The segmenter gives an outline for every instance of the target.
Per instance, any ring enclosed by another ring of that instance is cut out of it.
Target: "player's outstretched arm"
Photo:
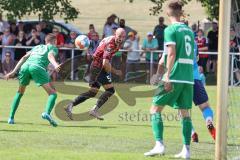
[[[60,66],[62,65],[57,62],[53,53],[49,53],[48,56],[48,58],[51,63],[54,67],[54,68],[58,73],[60,70]]]
[[[19,69],[25,62],[29,57],[31,53],[32,52],[27,52],[19,61],[13,70],[14,71],[12,71],[6,75],[5,74],[5,79],[8,80],[8,79],[13,77]]]
[[[108,59],[103,59],[103,68],[108,72],[110,72],[121,77],[122,75],[122,74],[121,70],[116,70],[118,69],[113,68]]]

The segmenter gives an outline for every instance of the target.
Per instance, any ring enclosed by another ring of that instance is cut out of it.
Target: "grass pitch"
[[[136,105],[131,99],[127,99],[126,96],[131,94],[120,85],[116,85],[118,95],[119,102],[117,107],[112,111],[104,116],[104,121],[91,120],[87,121],[63,121],[59,119],[53,111],[53,117],[58,121],[59,125],[57,128],[53,128],[45,121],[41,119],[41,113],[43,112],[47,97],[43,89],[36,87],[33,83],[28,87],[19,107],[15,117],[16,125],[8,125],[7,122],[11,102],[18,86],[18,82],[14,80],[6,81],[0,80],[1,89],[0,94],[0,160],[76,160],[85,159],[104,160],[131,160],[135,159],[139,160],[152,159],[172,159],[173,155],[181,150],[181,125],[177,118],[173,117],[178,113],[169,107],[165,107],[164,136],[166,148],[166,152],[165,156],[150,158],[143,157],[143,153],[147,151],[153,147],[154,142],[150,124],[149,115],[148,111],[151,103],[151,97],[141,98],[136,98]],[[194,126],[199,135],[200,143],[196,144],[192,144],[192,159],[198,160],[202,159],[204,160],[213,159],[214,155],[214,143],[205,127],[205,123],[198,108],[194,106],[192,110],[192,117]],[[74,113],[81,113],[90,109],[96,101],[95,98],[84,103],[80,106],[74,109]],[[216,86],[208,87],[207,88],[210,97],[210,101],[215,111],[215,106]],[[66,88],[58,94],[57,102],[67,99],[73,99],[76,95],[63,94]],[[154,88],[146,85],[131,87],[131,92],[136,91],[144,91],[153,89]],[[87,84],[82,82],[65,83],[71,85],[78,89],[80,85],[87,87]],[[124,94],[125,103],[121,98]],[[111,107],[108,103],[104,108]],[[77,91],[73,89],[73,94]]]

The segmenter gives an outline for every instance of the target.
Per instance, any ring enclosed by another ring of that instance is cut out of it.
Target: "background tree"
[[[219,9],[219,0],[198,0],[196,1],[200,2],[205,9],[209,19],[212,20],[215,18],[216,19],[218,19]],[[155,5],[149,9],[150,11],[150,15],[157,15],[161,13],[162,11],[162,7],[165,2],[167,2],[167,0],[148,0],[150,1]],[[180,0],[185,4],[186,4],[192,1],[193,0]],[[129,0],[129,2],[133,2],[133,0]]]
[[[78,16],[79,12],[76,8],[71,5],[71,1],[69,0],[0,0],[0,13],[6,13],[8,19],[11,20],[20,19],[24,16],[26,15],[35,14],[40,15],[40,18],[44,20],[50,20],[54,19],[54,16],[59,15],[66,21],[70,20],[74,20]]]

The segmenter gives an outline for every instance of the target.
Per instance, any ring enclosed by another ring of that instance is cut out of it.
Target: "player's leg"
[[[17,109],[19,105],[21,99],[25,91],[26,86],[22,86],[20,85],[18,90],[14,98],[12,103],[9,117],[8,122],[10,124],[14,124],[14,117]]]
[[[40,67],[33,65],[29,65],[29,73],[30,73],[33,80],[34,80],[37,85],[37,86],[41,86],[46,91],[49,96],[48,97],[47,103],[45,107],[45,112],[42,113],[42,118],[49,121],[50,124],[55,127],[57,126],[57,124],[53,119],[50,114],[55,104],[56,98],[57,98],[57,94],[55,89],[50,81],[51,81],[49,74],[48,75],[47,71]]]
[[[47,84],[43,84],[42,86],[49,96],[48,95],[48,99],[45,107],[45,112],[42,113],[42,118],[48,120],[51,125],[55,127],[57,126],[57,124],[51,116],[52,115],[50,115],[53,108],[55,104],[55,102],[57,98],[57,94],[55,89],[52,85],[51,83],[45,83]]]
[[[90,67],[90,78],[89,83],[90,89],[86,92],[83,93],[76,97],[73,101],[69,103],[65,109],[66,113],[69,118],[69,119],[73,120],[72,113],[73,107],[78,105],[78,104],[82,103],[87,100],[87,99],[92,98],[96,96],[100,88],[101,84],[97,81],[100,73],[101,73],[101,69],[95,68],[91,66]]]
[[[155,145],[151,151],[144,153],[145,156],[149,156],[160,155],[164,154],[165,146],[164,148],[163,139],[163,130],[164,128],[162,119],[161,115],[162,109],[163,111],[163,106],[157,106],[153,105],[150,109],[151,117],[151,124],[154,137],[155,141]]]
[[[19,87],[18,91],[15,96],[13,102],[11,106],[11,109],[9,118],[8,123],[10,124],[14,124],[14,118],[15,114],[20,102],[21,98],[23,95],[25,91],[26,86],[30,83],[31,76],[29,70],[29,66],[25,64],[24,63],[21,68],[18,75],[19,83]]]
[[[206,91],[201,81],[199,80],[195,80],[194,87],[194,95],[193,100],[195,104],[195,105],[199,106],[199,107],[202,112],[204,118],[206,122],[206,125],[210,133],[214,140],[215,138],[215,129],[213,123],[213,111],[210,106],[208,102],[208,96]]]
[[[178,84],[175,86],[180,86],[181,92],[177,100],[176,101],[175,105],[174,105],[176,109],[179,109],[179,113],[180,113],[182,129],[183,145],[182,151],[178,154],[174,156],[177,158],[190,158],[190,143],[191,139],[192,123],[189,111],[192,107],[193,93],[193,85],[189,84]]]
[[[161,113],[165,105],[173,106],[173,105],[178,97],[179,95],[179,90],[176,85],[177,84],[172,84],[172,85],[174,89],[170,92],[166,92],[164,88],[164,83],[160,83],[153,98],[152,106],[150,110],[151,116],[151,121],[152,129],[155,140],[155,145],[152,150],[143,154],[146,156],[152,156],[162,154],[164,154],[163,134],[163,123],[161,115]]]
[[[215,140],[216,136],[216,130],[213,123],[213,111],[210,106],[208,102],[208,101],[205,102],[199,105],[199,107],[202,112],[204,118],[206,122],[206,125],[209,131],[209,132],[214,140]]]
[[[181,152],[179,154],[175,155],[175,158],[190,158],[190,146],[191,138],[192,122],[190,116],[190,115],[187,109],[179,109],[179,113],[181,118],[182,132],[183,143],[183,147]]]
[[[115,90],[113,86],[111,78],[109,74],[103,70],[99,76],[98,78],[98,82],[102,84],[104,89],[106,90],[102,93],[102,94],[98,99],[96,104],[93,108],[89,113],[93,116],[100,120],[104,120],[103,119],[100,115],[98,111],[108,100],[115,92]]]

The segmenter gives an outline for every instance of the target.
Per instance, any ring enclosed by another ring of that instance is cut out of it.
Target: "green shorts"
[[[37,85],[37,86],[41,86],[50,82],[50,78],[49,75],[45,69],[35,65],[29,64],[23,64],[19,72],[18,77],[20,85],[25,86],[29,85],[31,79],[33,79]]]
[[[172,83],[172,89],[170,92],[166,92],[164,89],[164,83],[160,84],[159,85],[156,92],[154,97],[153,98],[153,105],[156,106],[163,106],[168,105],[174,108],[175,109],[190,109],[192,108],[193,94],[193,86],[192,84],[180,83]]]

